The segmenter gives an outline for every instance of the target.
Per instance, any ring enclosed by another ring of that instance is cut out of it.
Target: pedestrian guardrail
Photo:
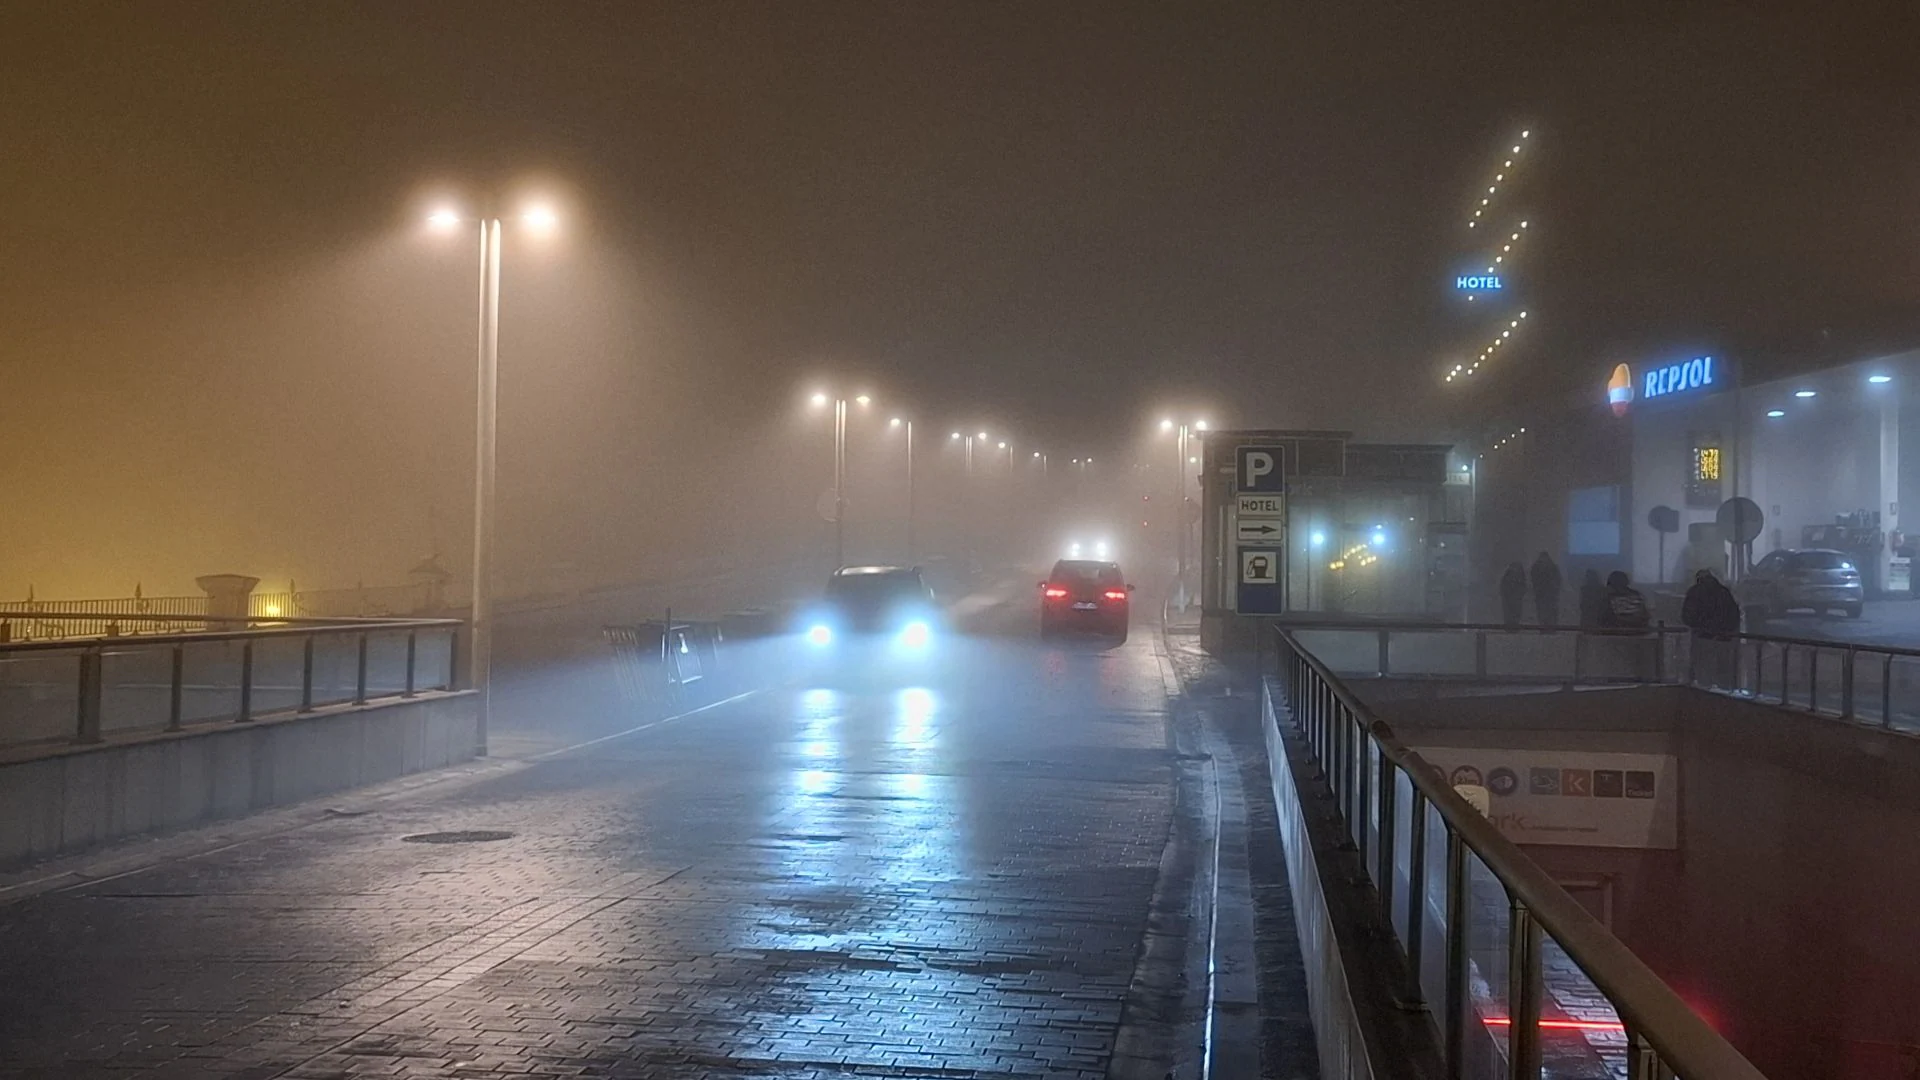
[[[228,629],[170,630],[133,636],[0,643],[0,746],[60,742],[94,743],[120,734],[181,730],[197,724],[239,722],[345,704],[359,704],[454,688],[462,621],[453,620],[292,619],[254,627],[255,620],[194,616],[138,615],[148,621],[184,620],[187,625],[227,625]],[[128,618],[116,615],[65,615],[69,618]]]
[[[1355,847],[1401,946],[1409,975],[1403,998],[1432,1006],[1451,1078],[1579,1076],[1542,1063],[1601,1058],[1608,1074],[1642,1080],[1762,1080],[1760,1073],[1599,922],[1553,881],[1355,696],[1331,665],[1303,642],[1303,631],[1276,626],[1271,648],[1287,711],[1336,799],[1342,830]],[[1588,1003],[1577,1015],[1544,1017],[1546,973],[1551,969],[1557,989],[1576,981],[1585,992],[1566,995]],[[1391,674],[1396,628],[1370,627],[1379,674]],[[1477,654],[1494,647],[1475,627],[1461,627]]]
[[[1689,684],[1753,700],[1892,729],[1920,731],[1920,650],[1768,635],[1743,634],[1730,636],[1694,635],[1682,675]]]
[[[1920,731],[1920,649],[1761,634],[1709,635],[1660,624],[1643,631],[1412,622],[1289,622],[1288,632],[1332,671],[1346,678],[1395,678],[1593,686],[1614,683],[1677,684],[1724,692],[1743,698],[1897,730]]]

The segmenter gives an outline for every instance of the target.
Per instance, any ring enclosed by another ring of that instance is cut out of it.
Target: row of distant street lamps
[[[477,213],[448,204],[431,209],[426,222],[434,231],[451,234],[463,227],[476,228],[479,243],[480,275],[478,322],[473,576],[471,586],[471,635],[469,645],[469,684],[477,695],[479,745],[484,751],[490,719],[491,591],[493,564],[493,509],[496,471],[499,316],[503,224],[510,219],[491,207]],[[867,407],[873,399],[863,392],[849,399],[819,391],[811,398],[816,407],[834,406],[835,565],[843,563],[847,476],[846,432],[849,404]],[[894,416],[888,426],[906,433],[907,545],[910,560],[915,549],[913,476],[914,424],[911,418]],[[562,218],[552,204],[538,201],[525,204],[512,219],[537,236],[551,235],[559,230]],[[1181,467],[1176,469],[1176,514],[1183,508],[1190,438],[1208,428],[1204,420],[1187,425],[1162,420],[1162,431],[1176,431]],[[949,440],[964,447],[967,473],[971,477],[975,444],[1004,452],[1010,469],[1015,458],[1011,439],[994,439],[985,431],[971,433],[954,430]],[[1051,462],[1046,450],[1034,450],[1044,476]],[[1094,464],[1091,456],[1071,458],[1071,466],[1081,470]],[[1185,526],[1181,521],[1181,567],[1185,566]]]
[[[846,430],[850,406],[869,407],[873,396],[862,392],[850,398],[818,390],[809,399],[815,408],[833,407],[833,487],[835,534],[835,566],[845,565],[844,528],[848,474],[846,459]],[[889,429],[903,430],[905,437],[907,558],[910,563],[916,550],[915,537],[914,461],[915,443],[914,421],[910,417],[894,416],[889,419]],[[995,453],[1005,452],[1008,469],[1013,467],[1015,453],[1011,439],[997,439],[984,430],[973,433],[954,430],[948,441],[963,448],[966,476],[972,477],[976,443],[984,452],[990,442]],[[1050,467],[1050,455],[1044,450],[1033,450],[1031,459],[1038,462],[1045,477]],[[1071,459],[1074,466],[1083,469],[1094,461],[1091,457]]]

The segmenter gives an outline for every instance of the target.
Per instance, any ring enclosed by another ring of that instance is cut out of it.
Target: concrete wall
[[[62,747],[34,759],[0,763],[0,865],[74,851],[119,838],[213,820],[456,763],[474,757],[477,743],[476,698],[468,691],[426,693],[412,699],[334,708],[306,715],[191,730],[93,746]]]
[[[1667,740],[1680,769],[1679,852],[1522,845],[1529,855],[1560,882],[1603,879],[1612,883],[1612,927],[1623,941],[1768,1076],[1906,1080],[1920,1047],[1920,849],[1920,739],[1681,687],[1644,687],[1568,692],[1435,697],[1446,688],[1387,680],[1353,685],[1407,742],[1476,740],[1499,746],[1572,745],[1594,750],[1646,750],[1652,739]]]
[[[1673,931],[1683,946],[1675,988],[1693,1000],[1767,1075],[1781,1077],[1906,1078],[1911,1057],[1920,1057],[1920,847],[1920,740],[1703,694],[1689,704],[1682,742],[1686,866]]]

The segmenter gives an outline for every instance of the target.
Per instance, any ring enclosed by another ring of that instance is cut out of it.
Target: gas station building
[[[1571,590],[1585,570],[1625,569],[1643,589],[1680,591],[1702,567],[1736,580],[1746,565],[1776,549],[1831,548],[1853,556],[1870,598],[1910,598],[1915,541],[1902,526],[1901,506],[1920,506],[1920,470],[1902,463],[1902,445],[1920,446],[1920,349],[1841,363],[1763,382],[1743,383],[1737,361],[1709,354],[1677,355],[1611,365],[1596,374],[1587,402],[1559,416],[1543,418],[1486,450],[1472,463],[1475,533],[1473,611],[1486,615],[1501,566],[1546,550],[1560,563]],[[1732,545],[1717,524],[1723,506],[1735,498],[1749,500],[1761,518],[1751,545]]]

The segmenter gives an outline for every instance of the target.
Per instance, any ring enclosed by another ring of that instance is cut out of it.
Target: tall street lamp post
[[[452,208],[438,208],[429,215],[428,224],[438,231],[453,232],[464,224],[478,227],[480,264],[476,422],[476,460],[468,685],[477,695],[477,750],[486,753],[490,720],[491,599],[493,568],[493,510],[496,468],[499,310],[503,218],[492,212],[471,218]],[[550,233],[559,225],[556,213],[543,203],[527,207],[520,216],[522,223],[537,233]]]
[[[846,429],[849,403],[847,399],[820,392],[813,395],[812,402],[816,407],[823,407],[831,401],[834,408],[833,443],[835,549],[835,570],[845,566],[844,543],[844,524],[846,513],[847,464],[846,459]],[[864,407],[870,404],[872,397],[863,393],[853,398],[852,402]]]
[[[1184,607],[1185,578],[1188,570],[1188,547],[1190,530],[1186,512],[1186,479],[1189,466],[1190,448],[1208,428],[1208,421],[1202,420],[1192,423],[1176,423],[1171,419],[1162,419],[1160,426],[1162,431],[1175,433],[1176,466],[1174,472],[1174,495],[1172,509],[1174,520],[1177,574]]]
[[[908,563],[912,564],[914,560],[915,546],[914,454],[914,426],[911,418],[894,417],[890,421],[890,427],[904,428],[906,476],[906,554]]]

